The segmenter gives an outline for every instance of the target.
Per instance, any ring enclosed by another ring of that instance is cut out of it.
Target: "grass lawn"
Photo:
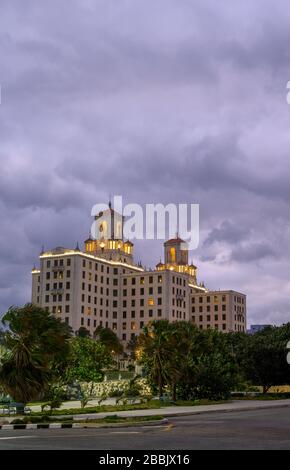
[[[164,416],[158,415],[159,416],[139,417],[118,417],[116,414],[111,416],[107,416],[103,418],[99,419],[91,420],[81,420],[77,422],[78,424],[87,425],[87,426],[99,424],[99,425],[106,424],[118,424],[133,425],[139,423],[143,423],[162,420]],[[68,424],[75,423],[71,417],[57,418],[54,416],[41,416],[37,417],[33,416],[26,416],[21,418],[19,417],[14,419],[10,424],[38,424],[61,423]]]
[[[121,405],[105,405],[90,407],[81,408],[77,408],[57,409],[52,411],[48,410],[41,412],[32,412],[28,415],[33,417],[52,416],[63,416],[67,415],[69,416],[79,414],[89,414],[94,413],[113,412],[135,410],[160,409],[170,406],[190,406],[207,405],[224,403],[224,401],[212,401],[204,399],[200,400],[190,401],[178,400],[174,402],[169,401],[161,402],[158,400],[152,400],[146,403],[141,403]],[[7,415],[0,415],[2,417],[7,417]]]
[[[155,421],[159,421],[163,419],[163,416],[159,415],[143,417],[119,417],[116,415],[112,415],[114,416],[108,416],[104,418],[96,420],[89,420],[79,421],[78,419],[77,423],[86,424],[103,424],[118,423],[131,424],[135,424],[141,422],[141,423]]]
[[[237,396],[231,398],[233,399],[226,401],[212,401],[207,399],[203,399],[191,401],[179,400],[175,402],[169,401],[161,402],[158,400],[152,400],[146,403],[127,404],[117,405],[105,405],[90,407],[90,406],[83,408],[75,408],[57,409],[52,411],[48,410],[41,412],[31,412],[27,417],[43,418],[46,417],[56,417],[67,416],[66,420],[71,416],[78,414],[89,414],[109,412],[114,412],[134,410],[161,409],[170,406],[190,406],[211,405],[227,403],[227,402],[235,400],[277,400],[290,398],[289,393],[273,393],[267,392],[269,393],[257,396]],[[23,416],[19,415],[15,415],[15,418],[22,418]],[[6,418],[7,415],[0,414],[0,417]]]
[[[212,401],[203,399],[205,400],[186,401],[180,400],[173,402],[169,401],[161,402],[158,400],[152,400],[146,403],[129,404],[123,405],[105,405],[90,407],[83,408],[59,409],[55,410],[51,413],[50,411],[38,412],[32,412],[31,415],[35,416],[48,415],[52,414],[56,416],[63,415],[89,414],[92,413],[113,412],[120,411],[139,410],[156,409],[161,409],[168,406],[190,406],[207,405],[224,403],[224,401]]]

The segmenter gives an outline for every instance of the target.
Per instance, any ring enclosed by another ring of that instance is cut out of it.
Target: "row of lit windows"
[[[69,305],[65,305],[63,309],[63,306],[61,305],[57,306],[53,306],[52,309],[52,313],[55,314],[62,314],[63,312],[68,313],[70,313],[70,307]]]
[[[46,265],[47,269],[49,269],[53,266],[54,267],[63,267],[65,266],[70,267],[71,265],[71,258],[67,258],[65,264],[64,259],[55,259],[52,263],[52,260],[47,260]],[[93,265],[96,271],[100,268],[101,272],[105,272],[105,268],[104,264],[95,262],[88,260],[83,259],[82,264],[83,267],[86,268],[93,269]],[[119,271],[117,267],[113,267],[115,268],[112,268],[114,275],[118,275]],[[106,265],[106,271],[108,275],[110,272],[110,267]],[[127,273],[125,269],[122,270],[123,274]]]
[[[86,313],[88,315],[92,315],[92,312],[94,316],[97,316],[97,308],[95,307],[94,306],[93,310],[91,306],[85,308],[85,307],[83,304],[81,307],[81,314],[85,314]],[[101,308],[99,312],[100,317],[104,316],[103,315],[103,311]],[[117,312],[113,312],[113,318],[117,318]],[[110,317],[109,316],[109,312],[110,311],[106,310],[106,318]],[[105,306],[108,307],[108,305]]]
[[[136,324],[135,322],[131,322],[131,330],[136,330]],[[144,326],[144,321],[140,321],[139,323],[139,327],[141,330]],[[123,322],[122,327],[123,330],[127,330],[127,323],[125,322]]]

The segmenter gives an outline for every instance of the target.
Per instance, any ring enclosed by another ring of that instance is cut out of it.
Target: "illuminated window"
[[[158,283],[162,283],[162,276],[158,276]]]
[[[150,306],[154,306],[154,299],[153,298],[149,298],[148,301],[148,305]]]
[[[175,262],[176,260],[176,249],[173,247],[171,247],[170,250],[170,262]]]
[[[131,330],[134,330],[132,331],[136,330],[136,323],[135,322],[131,322]]]
[[[116,227],[116,238],[122,238],[122,226],[121,222],[117,222]]]

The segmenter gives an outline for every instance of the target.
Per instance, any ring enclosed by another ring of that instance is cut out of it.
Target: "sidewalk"
[[[70,409],[81,408],[81,405],[80,400],[70,400],[72,401],[64,401],[59,409],[61,410],[64,409]],[[102,402],[102,405],[111,405],[115,406],[116,404],[116,398],[107,398],[106,400]],[[90,399],[87,405],[87,407],[97,407],[98,405],[98,399]],[[39,405],[30,405],[29,408],[34,412],[40,412],[41,410],[41,406]]]
[[[233,412],[264,409],[269,409],[285,407],[290,407],[290,399],[288,400],[276,400],[270,401],[252,400],[246,401],[238,400],[223,404],[192,406],[176,406],[164,407],[157,409],[137,410],[119,411],[74,415],[73,419],[77,421],[79,420],[92,419],[101,419],[107,416],[131,417],[152,416],[158,415],[164,417],[188,415],[192,415],[204,413],[221,412]]]

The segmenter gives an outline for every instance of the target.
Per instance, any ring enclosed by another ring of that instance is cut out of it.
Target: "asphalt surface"
[[[209,449],[290,449],[290,408],[281,408],[279,409],[259,410],[236,412],[218,412],[210,414],[169,418],[169,423],[165,425],[121,428],[93,429],[72,429],[22,430],[0,431],[0,450],[24,450],[28,449],[41,450],[47,449],[52,450],[64,449],[69,450],[81,449],[86,450],[136,450]]]

